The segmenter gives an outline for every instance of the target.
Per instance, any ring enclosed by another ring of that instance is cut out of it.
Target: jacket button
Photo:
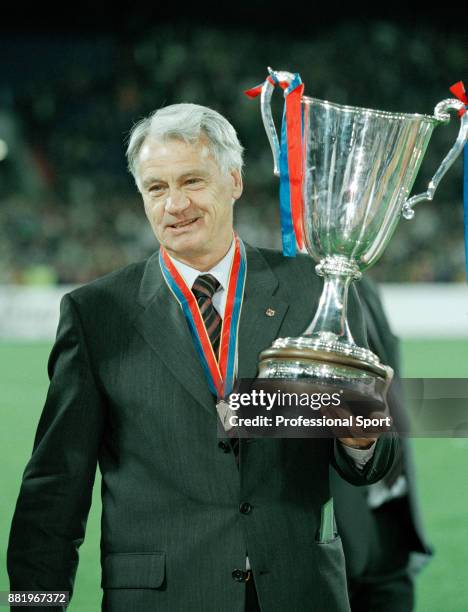
[[[242,514],[248,514],[252,511],[252,507],[253,508],[251,504],[247,502],[243,502],[242,504],[241,502],[239,509]]]
[[[234,581],[240,582],[244,582],[247,580],[248,574],[247,572],[239,569],[235,569],[232,573],[232,577]]]
[[[218,448],[219,448],[225,453],[229,453],[230,451],[230,445],[224,441],[220,441],[219,443],[218,441]]]

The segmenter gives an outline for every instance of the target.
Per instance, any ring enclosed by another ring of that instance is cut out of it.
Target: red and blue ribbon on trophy
[[[467,281],[468,279],[468,142],[464,148],[464,166],[463,189],[464,217],[464,229],[465,247],[466,269]],[[460,117],[464,115],[468,108],[468,97],[463,82],[459,81],[450,87],[450,91],[461,101],[462,101],[466,107],[458,112]]]
[[[273,73],[266,80],[274,86],[280,86],[284,91],[285,101],[281,132],[279,164],[280,174],[280,214],[283,252],[284,256],[295,257],[297,248],[303,248],[303,196],[302,192],[303,174],[303,115],[301,105],[301,100],[304,89],[300,76],[296,73],[291,81],[280,81]],[[244,92],[251,98],[260,96],[264,82]]]

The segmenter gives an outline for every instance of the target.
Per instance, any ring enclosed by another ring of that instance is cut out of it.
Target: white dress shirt
[[[224,317],[230,270],[234,254],[235,246],[234,241],[232,241],[230,248],[226,255],[212,268],[206,272],[202,272],[194,268],[171,257],[170,258],[176,268],[184,280],[188,287],[192,288],[195,281],[199,275],[209,274],[216,278],[220,284],[218,289],[212,299],[213,305],[221,317]]]

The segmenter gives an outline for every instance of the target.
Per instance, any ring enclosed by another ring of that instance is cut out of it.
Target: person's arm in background
[[[68,591],[71,598],[78,562],[78,548],[83,542],[90,505],[104,420],[104,407],[94,379],[78,312],[72,297],[65,295],[61,303],[61,311],[56,340],[49,359],[48,368],[50,385],[45,405],[37,428],[32,455],[25,470],[11,528],[7,557],[11,591]],[[46,606],[34,609],[53,609]]]

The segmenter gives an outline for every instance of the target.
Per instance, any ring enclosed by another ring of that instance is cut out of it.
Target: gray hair
[[[182,140],[189,143],[195,143],[203,133],[208,138],[210,151],[214,157],[222,171],[226,172],[233,169],[242,170],[243,162],[243,148],[239,141],[234,127],[218,112],[208,107],[189,103],[180,103],[161,108],[151,114],[134,125],[130,132],[126,154],[128,163],[128,168],[135,180],[136,184],[140,188],[137,176],[137,166],[138,156],[145,140],[150,135],[164,140],[172,138]]]

